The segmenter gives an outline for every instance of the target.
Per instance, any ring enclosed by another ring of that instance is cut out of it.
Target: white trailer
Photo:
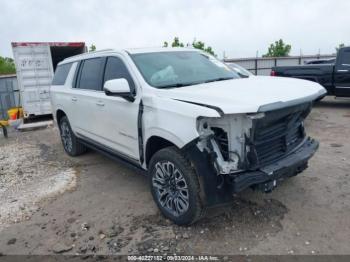
[[[13,42],[12,47],[16,69],[18,84],[20,92],[20,96],[25,118],[33,117],[52,114],[50,99],[49,90],[57,64],[64,59],[68,57],[83,53],[86,51],[85,44],[84,42]]]

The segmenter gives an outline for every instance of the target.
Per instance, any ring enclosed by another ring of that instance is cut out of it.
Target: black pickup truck
[[[334,64],[314,64],[298,66],[283,66],[273,67],[271,72],[271,76],[290,77],[303,79],[313,81],[318,83],[322,85],[327,91],[327,95],[330,95],[342,97],[350,97],[350,47],[344,47],[339,50],[337,56],[336,60]]]

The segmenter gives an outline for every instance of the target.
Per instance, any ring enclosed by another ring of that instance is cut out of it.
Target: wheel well
[[[67,115],[61,110],[57,110],[56,115],[57,123],[59,124],[62,117]]]
[[[146,163],[147,167],[153,155],[158,151],[164,148],[172,146],[176,146],[173,143],[163,138],[157,136],[153,136],[148,139],[146,147]]]

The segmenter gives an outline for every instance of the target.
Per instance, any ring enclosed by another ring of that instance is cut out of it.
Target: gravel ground
[[[149,191],[146,177],[123,165],[114,162],[103,156],[93,152],[77,158],[70,158],[63,152],[56,127],[22,133],[10,132],[8,141],[0,137],[0,236],[0,254],[51,254],[55,253],[74,254],[216,254],[224,255],[235,254],[350,254],[349,242],[350,238],[350,163],[350,100],[327,98],[315,106],[306,124],[309,135],[319,140],[322,146],[310,163],[310,167],[301,174],[284,182],[270,194],[247,190],[235,197],[231,205],[211,210],[205,218],[190,227],[178,227],[162,217],[152,199]]]

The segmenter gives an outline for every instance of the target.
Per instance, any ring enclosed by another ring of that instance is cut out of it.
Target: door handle
[[[100,106],[104,106],[105,104],[103,102],[99,101],[95,103],[97,104],[96,105]]]
[[[343,69],[339,69],[341,70],[337,70],[337,72],[349,72],[349,70]]]
[[[77,98],[76,97],[72,97],[71,99],[73,102],[77,101]]]

